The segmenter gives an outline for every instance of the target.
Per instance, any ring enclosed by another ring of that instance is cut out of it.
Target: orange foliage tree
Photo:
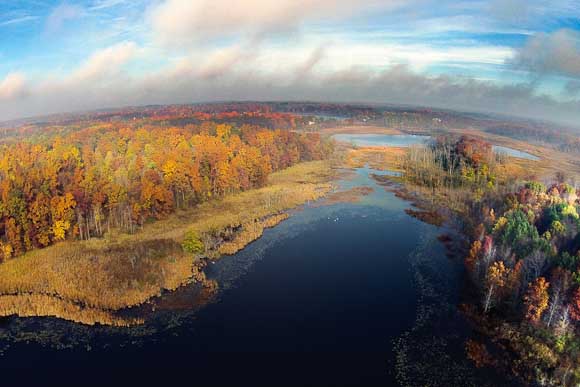
[[[573,294],[571,301],[569,312],[572,319],[576,321],[580,321],[580,288],[578,288]]]
[[[540,320],[542,315],[547,308],[549,303],[549,297],[548,290],[550,285],[544,277],[540,277],[530,284],[528,289],[524,297],[525,315],[527,320],[533,323],[538,323]]]
[[[287,130],[274,130],[250,124],[231,125],[222,120],[279,123],[290,122],[289,115],[265,111],[247,112],[192,113],[199,124],[171,126],[169,122],[192,117],[179,108],[164,108],[159,114],[137,123],[121,122],[82,122],[64,127],[55,127],[30,141],[26,140],[0,146],[0,261],[32,249],[44,247],[58,241],[73,238],[85,239],[101,236],[113,227],[131,232],[148,220],[162,218],[179,208],[191,207],[210,198],[265,185],[270,173],[303,161],[318,160],[327,156],[331,150],[330,144],[315,133],[299,133]]]

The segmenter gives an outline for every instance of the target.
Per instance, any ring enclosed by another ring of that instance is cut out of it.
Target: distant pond
[[[337,134],[332,137],[338,141],[350,143],[359,146],[376,146],[399,147],[407,147],[415,145],[425,145],[431,140],[431,136],[413,135],[404,134],[400,135],[370,134]],[[536,161],[540,158],[529,153],[515,149],[503,146],[493,145],[494,152],[498,153],[502,153],[512,157]]]

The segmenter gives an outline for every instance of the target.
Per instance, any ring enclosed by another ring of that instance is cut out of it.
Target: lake
[[[332,137],[338,141],[349,143],[358,146],[375,146],[398,147],[407,147],[415,145],[426,145],[431,140],[431,136],[413,135],[404,134],[402,135],[364,134],[337,134]],[[505,154],[512,157],[538,161],[540,158],[529,153],[503,146],[493,145],[494,152]]]
[[[465,340],[473,334],[457,307],[463,264],[447,257],[445,249],[436,237],[446,230],[420,222],[404,213],[409,204],[377,184],[369,175],[378,172],[363,167],[339,182],[341,189],[362,186],[372,187],[374,191],[357,203],[342,203],[325,206],[315,203],[295,212],[288,220],[265,232],[264,236],[234,256],[224,257],[207,267],[206,273],[219,284],[220,291],[208,300],[200,301],[199,290],[193,285],[163,296],[158,309],[144,326],[129,328],[89,327],[51,318],[0,318],[0,367],[21,366],[56,369],[67,367],[66,377],[86,377],[88,369],[95,367],[101,370],[116,367],[118,372],[147,368],[156,370],[187,367],[192,382],[201,385],[295,386],[299,385],[368,386],[420,385],[447,386],[501,386],[510,384],[491,370],[476,369],[465,357]],[[146,377],[144,373],[134,371],[133,382]]]

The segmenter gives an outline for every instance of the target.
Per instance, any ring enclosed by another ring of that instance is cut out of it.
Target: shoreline
[[[6,278],[0,285],[0,316],[42,317],[51,316],[88,325],[97,324],[119,326],[142,324],[144,320],[137,318],[123,318],[116,314],[147,304],[164,293],[194,282],[199,283],[210,290],[216,285],[206,279],[203,269],[207,261],[234,254],[260,237],[265,229],[273,227],[289,217],[288,211],[325,196],[333,190],[332,182],[336,172],[329,160],[301,163],[272,175],[267,186],[228,196],[148,225],[143,230],[131,235],[116,235],[105,240],[64,242],[46,249],[34,251],[0,266],[0,278]],[[186,254],[181,247],[184,235],[191,230],[211,237],[211,246],[201,255]]]

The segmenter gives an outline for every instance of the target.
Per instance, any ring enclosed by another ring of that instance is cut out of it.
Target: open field
[[[201,257],[216,258],[223,254],[232,254],[259,237],[265,228],[273,226],[286,218],[285,211],[321,197],[331,191],[334,172],[328,160],[302,163],[271,175],[267,186],[207,202],[191,210],[181,211],[162,220],[148,224],[134,234],[111,233],[103,239],[63,242],[47,248],[33,251],[0,265],[0,316],[12,315],[31,316],[54,316],[87,324],[131,325],[140,321],[115,318],[114,311],[141,304],[167,290],[173,290],[192,281],[204,282]],[[187,232],[195,232],[204,242],[206,253],[197,255],[185,253],[181,245]]]

